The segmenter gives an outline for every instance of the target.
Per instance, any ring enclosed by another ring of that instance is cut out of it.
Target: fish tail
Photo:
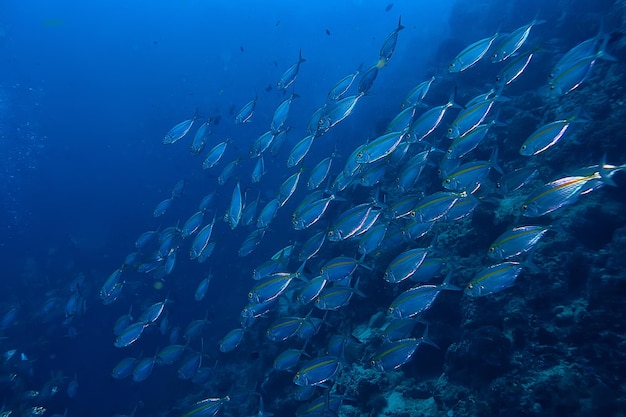
[[[396,30],[396,32],[399,32],[401,30],[405,28],[406,27],[401,24],[401,16],[400,14],[398,21],[398,26]]]

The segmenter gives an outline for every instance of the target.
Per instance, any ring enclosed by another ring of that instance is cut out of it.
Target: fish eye
[[[389,314],[393,313],[394,310],[393,307],[389,307],[388,309],[388,313],[391,313]]]
[[[361,158],[363,156],[363,152],[360,152],[357,154],[357,158]]]
[[[327,235],[328,237],[332,237],[334,234],[335,233],[331,230],[332,231],[328,231]]]
[[[522,145],[521,148],[521,150],[526,150],[527,146],[526,145]]]
[[[446,184],[450,184],[451,181],[450,178],[447,178],[444,180]]]
[[[414,210],[412,210],[409,212],[409,216],[411,217],[415,217],[416,214]]]
[[[492,253],[496,250],[495,249],[494,247],[490,247],[489,250],[490,253]]]
[[[371,366],[375,367],[374,366],[376,365],[376,361],[375,360],[371,360]]]
[[[550,87],[550,90],[554,90],[555,86],[554,85],[550,85],[549,89]]]
[[[452,152],[451,148],[450,150],[449,148],[447,151],[448,154],[451,154]]]
[[[472,285],[471,283],[467,285],[467,289],[469,290],[473,289],[473,283]]]
[[[248,293],[248,298],[251,299],[253,297],[253,293],[251,292]]]
[[[523,207],[521,207],[523,211],[526,211],[528,207],[525,203],[524,205],[521,206]]]
[[[452,128],[448,128],[448,133],[452,133]]]

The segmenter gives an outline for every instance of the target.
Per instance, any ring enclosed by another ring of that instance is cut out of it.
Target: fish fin
[[[606,155],[607,154],[603,155],[602,159],[599,165],[599,172],[602,182],[610,186],[617,187],[617,184],[613,181],[612,177],[614,173],[618,171],[617,169],[611,170],[610,170],[605,167],[606,165]]]
[[[421,338],[422,342],[430,345],[440,350],[439,346],[430,339],[428,335],[429,326],[427,323],[423,334]]]
[[[502,175],[505,174],[503,170],[499,165],[497,161],[498,153],[498,148],[496,145],[493,150],[489,161],[492,167]]]

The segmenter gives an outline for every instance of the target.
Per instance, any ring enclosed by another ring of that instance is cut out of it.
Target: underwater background
[[[4,1],[0,7],[0,237],[0,399],[2,416],[66,415],[71,416],[332,416],[620,416],[626,414],[626,345],[624,296],[626,292],[626,96],[626,1],[518,1],[228,1],[42,2]],[[448,158],[463,121],[456,118],[477,103],[484,112],[463,134],[484,125],[488,134],[459,158]],[[535,241],[514,241],[510,255],[492,255],[505,232],[528,226],[538,227]],[[486,54],[461,71],[450,70],[472,43],[487,39]],[[203,247],[207,259],[191,259],[190,251],[207,225],[213,225]],[[301,161],[287,166],[297,144],[311,135],[312,145]],[[329,157],[330,168],[316,189],[310,184],[317,164]],[[222,142],[226,150],[213,167],[202,167],[210,150]],[[431,109],[441,116],[424,137],[415,139]],[[417,209],[433,194],[448,199],[433,212]],[[339,99],[327,93],[350,73],[353,81]],[[304,302],[301,295],[321,274],[324,288]],[[410,91],[430,79],[422,97],[406,106]],[[547,146],[527,156],[519,148],[531,140]],[[469,169],[481,171],[460,186],[449,185]],[[281,371],[275,360],[288,349],[292,362]],[[393,313],[405,293],[412,313]],[[318,252],[308,255],[305,248],[317,237],[324,239]],[[552,137],[537,130],[558,121],[560,130]],[[254,103],[249,120],[237,123],[246,103]],[[273,142],[259,151],[259,139],[268,131]],[[276,199],[281,205],[269,216],[261,210]],[[374,229],[380,234],[378,243],[363,250]],[[265,163],[259,178],[251,177],[261,157]],[[324,199],[318,218],[307,209]],[[362,162],[359,152],[378,156],[375,162]],[[293,223],[302,217],[307,226],[297,231]],[[388,133],[393,145],[374,141]],[[409,119],[393,119],[409,107]],[[424,291],[424,298],[414,297],[413,287]],[[409,200],[404,213],[395,205]],[[494,264],[507,270],[492,275]],[[535,216],[524,211],[535,202]],[[264,277],[255,273],[269,264]],[[154,212],[167,199],[166,210]]]

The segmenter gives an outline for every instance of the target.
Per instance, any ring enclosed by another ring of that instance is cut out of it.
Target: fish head
[[[379,359],[373,358],[370,363],[372,367],[382,372],[386,371],[385,370],[384,366],[381,360]]]

